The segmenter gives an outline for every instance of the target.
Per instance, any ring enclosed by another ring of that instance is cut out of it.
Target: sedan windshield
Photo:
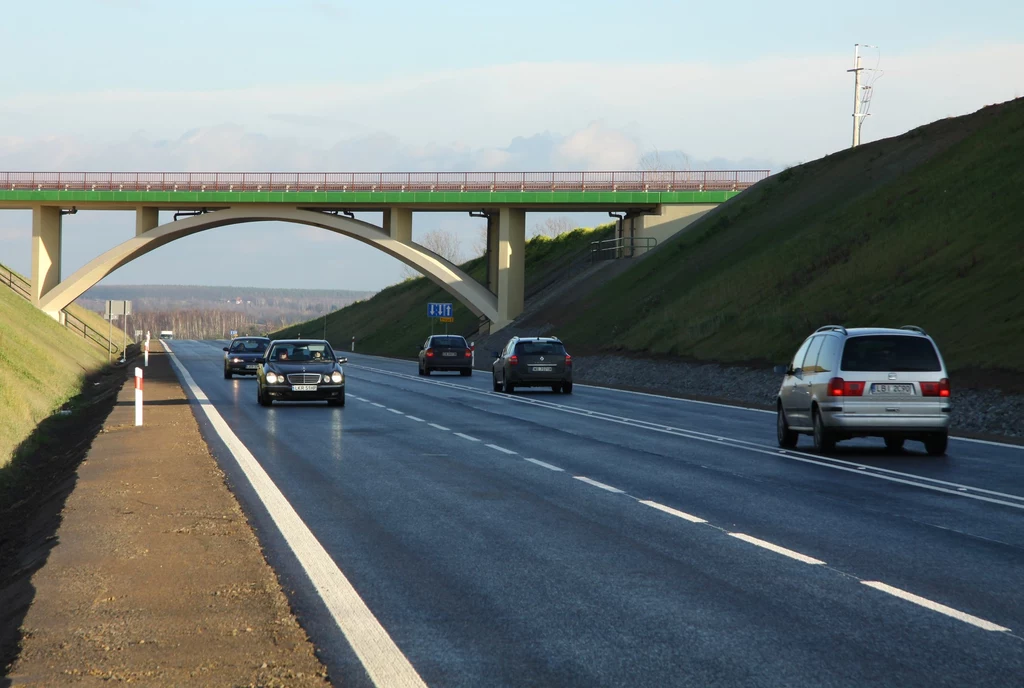
[[[255,354],[262,353],[266,348],[270,340],[260,339],[237,339],[231,343],[229,353],[248,353]]]
[[[314,343],[282,343],[275,345],[267,360],[282,362],[326,362],[335,360],[333,352],[327,344],[322,342]]]

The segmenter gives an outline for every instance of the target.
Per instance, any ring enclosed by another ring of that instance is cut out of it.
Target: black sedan
[[[269,338],[263,337],[239,337],[232,340],[229,346],[222,348],[225,352],[224,359],[224,379],[231,379],[235,375],[257,375],[258,360],[262,358],[270,342]]]
[[[457,371],[464,376],[471,376],[473,369],[473,351],[465,338],[459,335],[431,335],[418,350],[419,375],[430,375],[432,371]]]
[[[338,358],[326,340],[276,340],[269,343],[265,358],[261,358],[257,370],[258,387],[257,399],[261,406],[271,406],[274,401],[324,401],[333,406],[345,406],[345,377],[342,365],[347,362],[347,358]]]

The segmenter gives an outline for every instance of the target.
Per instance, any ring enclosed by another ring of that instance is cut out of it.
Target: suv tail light
[[[465,352],[464,356],[467,358],[471,358],[473,355],[473,351],[470,349],[466,349]]]
[[[572,359],[571,355],[567,354],[566,353],[565,360],[565,364],[567,367],[571,367],[572,363]]]
[[[425,353],[426,357],[432,357],[434,356],[434,352],[432,348],[428,348]]]
[[[510,365],[517,365],[518,363],[518,357],[515,355],[511,355],[508,360]]]
[[[846,381],[842,378],[835,378],[829,379],[827,395],[831,397],[854,396],[862,396],[864,391],[865,383],[862,381]]]
[[[951,394],[950,383],[948,378],[944,378],[937,382],[921,382],[920,385],[922,396],[931,397],[935,396],[948,398]]]

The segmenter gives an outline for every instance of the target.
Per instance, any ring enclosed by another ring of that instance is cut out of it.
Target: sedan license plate
[[[292,385],[291,390],[295,392],[303,392],[316,391],[317,387],[316,385]]]
[[[872,384],[872,394],[912,395],[914,394],[913,384],[897,384],[887,383],[885,384]]]
[[[552,372],[553,368],[550,366],[534,366],[530,369],[534,372]]]
[[[447,357],[452,357],[456,356],[456,352],[444,352],[443,351],[442,356]]]
[[[250,364],[245,366],[246,369],[256,369],[257,367],[258,366],[254,364]]]

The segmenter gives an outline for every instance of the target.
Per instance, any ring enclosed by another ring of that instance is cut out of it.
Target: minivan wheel
[[[504,378],[503,383],[503,392],[507,394],[513,394],[515,390],[515,385]]]
[[[924,442],[927,453],[932,456],[945,456],[948,444],[948,432],[942,432],[926,438]]]
[[[798,433],[790,429],[786,420],[784,412],[781,403],[777,405],[777,439],[780,447],[790,449],[796,447],[798,442]]]
[[[473,371],[472,369],[464,369],[459,372],[463,376],[471,376]]]
[[[562,384],[562,392],[565,394],[571,394],[573,387],[573,382],[567,382]]]
[[[896,452],[903,449],[905,440],[901,437],[886,437],[884,440],[887,451]]]
[[[822,455],[833,451],[835,447],[836,441],[834,435],[824,425],[819,411],[816,407],[813,412],[813,434],[815,450]]]

